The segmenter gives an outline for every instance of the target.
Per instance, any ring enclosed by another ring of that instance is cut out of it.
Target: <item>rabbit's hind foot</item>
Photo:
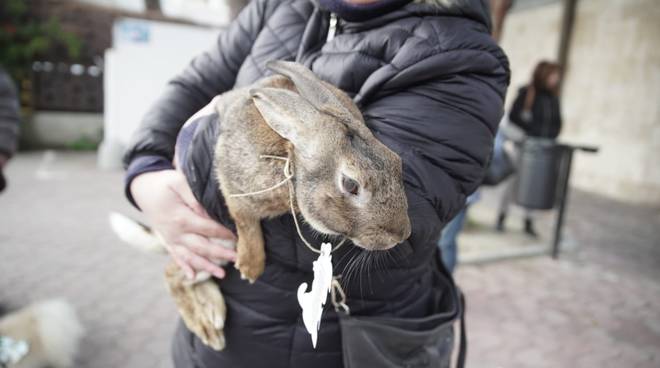
[[[218,285],[210,279],[197,283],[191,283],[187,281],[184,274],[177,265],[172,262],[166,269],[165,275],[168,287],[183,320],[188,329],[201,339],[204,344],[218,351],[225,349],[225,340],[223,331],[226,315],[226,305]]]

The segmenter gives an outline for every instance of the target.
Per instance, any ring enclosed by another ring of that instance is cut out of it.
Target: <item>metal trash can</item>
[[[559,176],[559,171],[563,149],[554,140],[537,138],[528,138],[523,144],[518,164],[518,173],[516,181],[515,202],[522,207],[530,209],[545,210],[551,209],[555,206]]]

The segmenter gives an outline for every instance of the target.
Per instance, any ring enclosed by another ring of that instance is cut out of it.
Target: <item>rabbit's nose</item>
[[[391,237],[396,238],[397,243],[401,242],[407,239],[411,234],[411,227],[410,223],[406,218],[406,221],[397,222],[389,227],[387,232],[389,233]]]

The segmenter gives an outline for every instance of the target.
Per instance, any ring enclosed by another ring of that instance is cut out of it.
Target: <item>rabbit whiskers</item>
[[[294,222],[298,235],[306,246],[312,251],[318,254],[322,254],[320,250],[313,247],[305,238],[302,234],[294,207],[294,191],[293,184],[291,180],[294,176],[291,172],[291,160],[287,157],[268,155],[260,155],[260,158],[264,159],[264,158],[280,160],[285,162],[283,170],[285,177],[282,181],[268,188],[257,191],[245,193],[231,194],[228,197],[242,197],[258,195],[274,190],[288,183],[289,198],[291,214],[293,216]],[[336,251],[341,246],[345,243],[346,238],[345,237],[330,251],[332,252]]]

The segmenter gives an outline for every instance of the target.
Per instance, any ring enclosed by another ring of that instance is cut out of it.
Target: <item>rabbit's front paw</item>
[[[253,284],[259,276],[263,273],[265,266],[265,252],[262,231],[259,219],[245,216],[238,213],[233,216],[236,220],[236,225],[238,236],[238,240],[236,248],[237,254],[235,268],[240,271],[242,279],[247,279]]]
[[[247,279],[250,283],[254,283],[259,276],[263,273],[265,266],[265,257],[253,256],[249,257],[245,255],[242,257],[240,253],[234,266],[240,271],[242,279]]]

